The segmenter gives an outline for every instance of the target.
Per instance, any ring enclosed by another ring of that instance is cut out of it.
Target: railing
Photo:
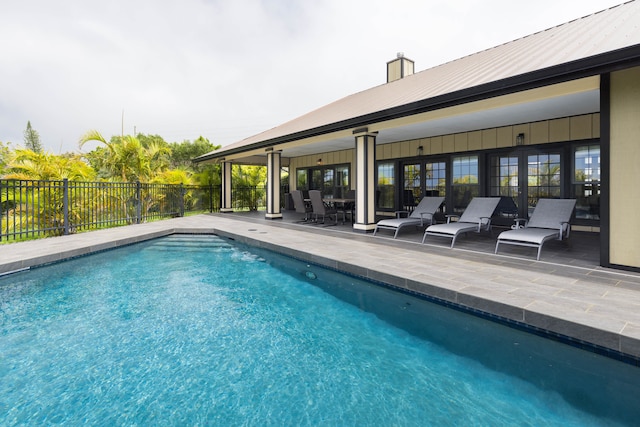
[[[0,180],[0,241],[19,240],[66,234],[183,216],[188,213],[203,212],[216,212],[220,210],[221,191],[219,186],[192,186],[161,184],[97,182],[18,180]],[[264,187],[232,187],[232,208],[239,211],[264,209],[266,205],[266,191]]]

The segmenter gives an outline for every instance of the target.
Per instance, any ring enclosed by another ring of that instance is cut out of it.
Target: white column
[[[376,211],[375,200],[376,185],[375,180],[375,145],[377,133],[371,133],[364,129],[354,131],[356,151],[356,216],[353,228],[357,230],[368,232],[375,230],[375,215]]]
[[[265,217],[268,219],[280,219],[282,218],[280,194],[280,185],[281,181],[280,179],[281,151],[267,151],[267,209]]]
[[[232,163],[223,161],[221,164],[221,207],[220,212],[224,213],[233,212],[232,205]]]

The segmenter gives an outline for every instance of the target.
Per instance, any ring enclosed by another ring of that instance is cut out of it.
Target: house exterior
[[[445,213],[461,212],[474,196],[502,196],[507,203],[496,212],[498,222],[529,215],[540,198],[577,198],[572,231],[600,234],[600,265],[640,271],[640,180],[637,173],[640,157],[640,0],[636,0],[416,73],[413,61],[400,54],[387,64],[387,82],[336,101],[286,123],[197,158],[195,162],[219,162],[222,166],[222,211],[231,211],[231,164],[266,164],[268,169],[267,218],[281,218],[280,167],[289,166],[290,189],[321,189],[327,196],[340,197],[349,189],[356,189],[355,230],[366,232],[374,230],[376,219],[408,206],[424,195],[437,194],[445,197]]]

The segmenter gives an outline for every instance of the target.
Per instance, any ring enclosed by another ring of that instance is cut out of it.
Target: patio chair
[[[508,230],[500,233],[496,242],[495,253],[497,253],[500,243],[538,248],[537,259],[539,261],[542,248],[545,242],[553,239],[562,240],[569,237],[570,229],[570,222],[576,203],[576,199],[540,199],[537,204],[529,220],[523,219],[516,219],[512,230]]]
[[[325,224],[325,217],[335,217],[335,223],[337,226],[337,219],[338,213],[335,209],[327,207],[322,199],[321,191],[317,190],[309,190],[309,197],[311,201],[312,207],[312,213],[315,218],[315,222],[317,223],[319,217],[322,217],[322,223]]]
[[[346,202],[342,205],[341,209],[343,213],[343,222],[344,224],[346,215],[349,215],[352,223],[354,222],[355,206],[356,190],[349,190],[346,192],[345,199],[355,200],[354,201]]]
[[[376,224],[373,235],[375,236],[379,228],[380,229],[387,229],[395,231],[393,238],[395,239],[401,228],[409,226],[418,226],[423,227],[434,223],[434,215],[444,201],[444,197],[423,197],[420,202],[410,214],[408,211],[396,211],[396,218],[392,219],[383,219]],[[403,213],[407,215],[406,217],[402,217]]]
[[[451,248],[453,248],[457,237],[461,234],[473,231],[474,232],[491,231],[491,218],[500,200],[500,197],[474,197],[471,201],[457,221],[451,223],[451,219],[459,216],[455,215],[447,215],[447,223],[443,224],[438,224],[427,227],[423,236],[422,243],[424,243],[427,236],[435,236],[452,238]]]
[[[305,215],[303,220],[296,222],[308,222],[310,218],[308,214],[312,212],[311,206],[304,202],[302,190],[295,190],[291,192],[291,194],[293,200],[294,208],[297,213],[302,213]]]

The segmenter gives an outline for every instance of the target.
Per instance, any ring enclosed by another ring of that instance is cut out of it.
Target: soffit
[[[367,130],[371,132],[377,132],[376,145],[484,129],[586,114],[599,111],[599,76],[492,98],[372,124]],[[272,146],[276,150],[281,151],[283,157],[289,158],[354,148],[354,137],[351,129],[298,140]],[[253,164],[265,164],[266,158],[265,148],[260,148],[230,156],[225,160],[249,161]]]

